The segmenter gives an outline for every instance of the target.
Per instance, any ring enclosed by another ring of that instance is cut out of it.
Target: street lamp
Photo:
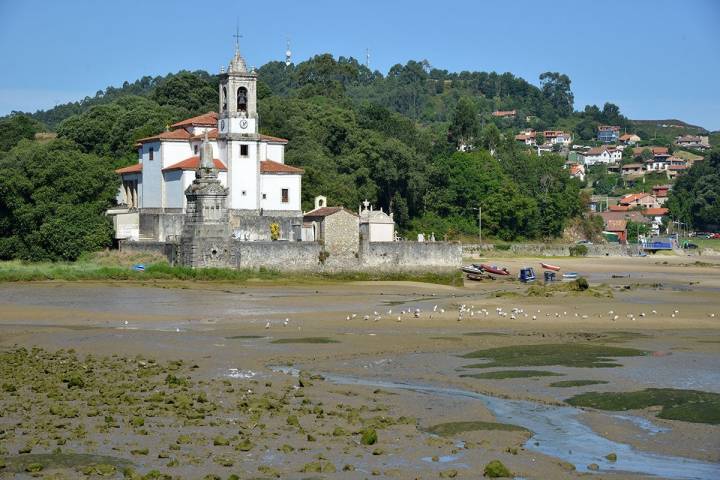
[[[481,207],[473,208],[473,210],[478,210],[478,218],[479,238],[479,244],[482,244],[482,209]]]

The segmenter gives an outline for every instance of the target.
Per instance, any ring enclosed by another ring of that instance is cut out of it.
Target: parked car
[[[713,239],[720,239],[720,233],[714,233],[712,236]]]
[[[686,249],[697,249],[698,247],[698,245],[694,243],[687,241],[686,240],[683,244],[683,248]]]

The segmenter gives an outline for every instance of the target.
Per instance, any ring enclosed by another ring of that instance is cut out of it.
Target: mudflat
[[[401,282],[326,282],[293,286],[268,283],[168,282],[33,282],[0,284],[0,436],[0,476],[43,474],[67,478],[86,476],[169,478],[366,478],[373,475],[397,478],[479,478],[490,461],[500,460],[514,476],[526,478],[577,478],[591,471],[616,478],[717,478],[720,458],[720,258],[655,256],[642,258],[552,259],[564,271],[576,271],[590,282],[588,290],[577,290],[567,283],[526,285],[512,279],[476,282],[457,287]],[[539,259],[489,259],[515,272],[526,264],[540,271]]]

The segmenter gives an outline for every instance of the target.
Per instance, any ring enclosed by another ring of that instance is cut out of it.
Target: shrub
[[[572,257],[586,256],[588,252],[588,249],[586,245],[574,245],[569,248],[569,252]]]
[[[493,460],[485,466],[484,471],[484,476],[491,478],[505,478],[512,477],[512,474],[504,464],[498,460]]]
[[[372,445],[376,443],[378,438],[377,433],[375,429],[371,427],[363,429],[361,439],[361,444],[366,445]]]

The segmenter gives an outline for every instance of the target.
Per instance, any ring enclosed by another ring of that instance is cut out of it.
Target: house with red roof
[[[115,170],[123,182],[117,199],[120,207],[126,209],[126,213],[138,214],[137,230],[124,228],[121,237],[116,231],[116,238],[122,238],[164,241],[169,237],[179,235],[183,216],[187,208],[186,191],[193,181],[200,166],[199,152],[206,141],[211,146],[214,166],[218,173],[218,180],[228,191],[227,205],[233,227],[259,223],[245,219],[259,216],[284,225],[302,219],[301,190],[302,169],[285,163],[285,148],[288,140],[260,133],[256,94],[257,84],[257,72],[248,69],[242,56],[237,51],[226,71],[221,71],[217,112],[209,112],[176,122],[157,134],[137,140],[137,162],[133,165]]]
[[[656,199],[653,194],[647,193],[633,193],[624,196],[620,198],[618,204],[622,206],[626,206],[630,209],[639,207],[647,209],[648,208],[656,208],[660,207]]]

